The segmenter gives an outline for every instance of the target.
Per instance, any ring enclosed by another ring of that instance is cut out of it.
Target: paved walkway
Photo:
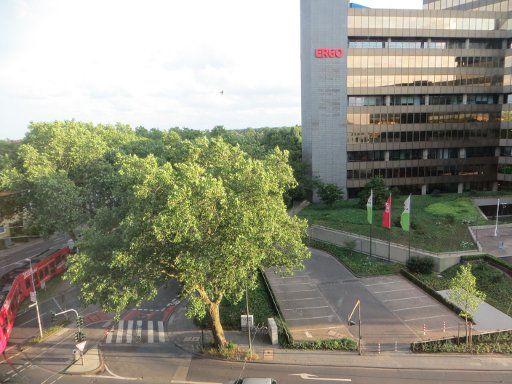
[[[512,330],[512,318],[494,307],[483,301],[478,307],[473,318],[476,324],[473,328],[474,329],[479,332],[491,332],[501,330]],[[445,298],[449,299],[449,290],[438,291]]]

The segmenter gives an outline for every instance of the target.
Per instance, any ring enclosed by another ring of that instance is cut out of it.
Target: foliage
[[[298,218],[288,216],[282,197],[286,189],[295,185],[292,171],[287,162],[287,153],[276,149],[261,160],[252,159],[239,148],[229,145],[222,139],[199,138],[192,141],[178,139],[173,142],[173,162],[161,162],[156,157],[118,156],[116,163],[118,181],[113,195],[116,205],[109,209],[100,209],[87,228],[79,245],[81,253],[72,257],[67,276],[72,282],[81,285],[82,298],[89,303],[99,303],[105,311],[121,312],[128,304],[154,297],[157,288],[163,280],[174,277],[183,285],[183,293],[190,301],[189,314],[200,317],[208,311],[212,319],[215,342],[219,346],[226,344],[219,315],[219,305],[224,297],[236,304],[243,296],[246,285],[250,290],[256,286],[259,267],[279,266],[289,271],[300,266],[309,253],[301,241],[306,232],[306,223]]]
[[[415,343],[411,343],[411,351],[419,353],[440,353],[444,352],[457,353],[470,353],[474,354],[489,353],[501,353],[512,354],[512,331],[503,331],[494,333],[479,335],[472,335],[472,342],[469,346],[465,344],[463,338],[458,339],[454,338],[443,340],[438,340]]]
[[[38,335],[33,337],[26,342],[29,344],[36,344],[41,342],[47,339],[47,338],[63,329],[64,327],[70,323],[70,321],[66,320],[62,320],[57,323],[50,326],[51,327],[45,328],[43,330],[43,334],[42,338],[38,333]]]
[[[476,249],[464,219],[468,219],[475,225],[488,224],[488,221],[479,214],[471,199],[454,194],[447,194],[434,197],[430,195],[420,196],[412,195],[411,226],[412,230],[410,233],[411,247],[423,249],[434,252],[442,252],[457,251],[461,249],[461,241],[465,241],[464,249]],[[358,198],[336,202],[332,207],[328,207],[323,204],[312,204],[301,211],[298,215],[307,219],[310,224],[317,224],[358,234],[369,237],[370,233],[370,226],[367,221],[366,210],[360,209]],[[408,246],[409,240],[409,233],[404,231],[399,227],[395,226],[390,231],[380,225],[384,204],[380,206],[374,204],[372,236],[381,240],[388,241],[388,235],[391,235],[391,242]],[[392,214],[392,219],[400,217],[406,196],[401,196],[393,199]],[[435,215],[426,208],[438,202],[442,203],[448,209],[442,213],[437,210]],[[449,223],[445,216],[454,214],[455,223]],[[461,211],[461,207],[466,208],[466,212]]]
[[[310,239],[308,241],[308,245],[314,248],[322,250],[331,254],[349,269],[357,276],[374,276],[398,273],[401,268],[400,264],[390,262],[370,257],[364,254],[357,252],[352,249],[343,248],[336,245],[316,240]]]
[[[353,351],[357,351],[357,342],[352,339],[346,338],[342,338],[340,339],[332,339],[309,341],[295,341],[287,345],[286,344],[286,348],[302,350],[334,350]]]
[[[475,277],[471,271],[472,267],[470,263],[465,265],[462,265],[450,282],[450,290],[449,297],[452,302],[462,309],[461,315],[467,318],[469,316],[473,316],[480,303],[486,299],[486,294],[478,290]]]
[[[415,273],[428,274],[432,273],[434,266],[434,259],[430,257],[425,257],[413,256],[407,260],[406,265],[409,271]]]
[[[383,177],[377,176],[379,177],[374,177],[368,182],[365,185],[359,193],[359,206],[365,209],[371,192],[373,189],[373,203],[374,207],[379,207],[384,205],[389,194],[388,189],[385,185]]]
[[[337,201],[343,199],[343,190],[335,184],[323,183],[319,183],[317,190],[320,198],[323,203],[330,207]]]

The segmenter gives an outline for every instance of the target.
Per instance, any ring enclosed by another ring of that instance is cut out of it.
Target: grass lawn
[[[253,291],[249,291],[249,312],[254,315],[254,319],[255,325],[262,324],[266,325],[268,318],[277,316],[272,301],[268,293],[262,276],[260,275],[258,279],[258,285]],[[245,298],[238,303],[234,304],[225,299],[221,302],[220,309],[221,324],[222,324],[225,330],[234,329],[240,329],[240,316],[246,313],[246,303]],[[206,328],[209,328],[210,324],[209,316],[207,315],[204,319],[197,321],[198,324]]]
[[[437,252],[441,252],[476,249],[467,228],[467,223],[480,225],[489,224],[480,214],[470,198],[454,194],[412,196],[411,227],[411,246]],[[332,208],[328,207],[323,204],[312,204],[300,212],[299,216],[307,219],[310,224],[316,224],[368,236],[371,230],[366,217],[366,209],[361,209],[358,205],[358,199],[337,202]],[[394,197],[393,204],[392,217],[391,242],[408,245],[408,233],[402,230],[399,222],[406,196]],[[389,230],[381,227],[383,208],[377,210],[374,206],[373,231],[373,236],[382,240],[388,240]]]
[[[386,261],[370,257],[364,254],[324,242],[314,240],[310,240],[308,245],[314,248],[322,250],[329,253],[335,257],[356,275],[361,277],[391,274],[397,274],[403,266],[400,264]]]
[[[496,308],[505,313],[510,310],[509,315],[512,315],[511,303],[512,291],[512,279],[508,275],[484,262],[475,261],[470,263],[473,265],[472,271],[476,278],[478,287],[480,290],[486,293],[487,297],[485,301]],[[449,282],[455,275],[460,266],[457,265],[443,272],[440,277],[435,273],[428,275],[415,274],[415,276],[437,291],[449,289]]]

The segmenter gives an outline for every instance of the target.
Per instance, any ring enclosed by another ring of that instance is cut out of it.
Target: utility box
[[[241,328],[242,330],[246,330],[248,326],[251,328],[255,327],[254,326],[254,322],[253,315],[250,315],[248,316],[249,326],[247,320],[247,315],[241,315]]]
[[[278,343],[278,330],[277,325],[274,319],[275,318],[268,318],[268,331],[272,346],[273,345],[277,345]]]

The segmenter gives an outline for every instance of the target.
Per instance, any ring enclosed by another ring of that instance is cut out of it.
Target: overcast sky
[[[38,0],[0,0],[0,138],[22,138],[30,121],[49,121],[71,119],[101,123],[120,122],[150,128],[186,127],[196,129],[210,129],[216,125],[223,125],[229,129],[300,124],[300,103],[299,0]],[[422,0],[361,0],[356,2],[373,7],[421,8]]]

